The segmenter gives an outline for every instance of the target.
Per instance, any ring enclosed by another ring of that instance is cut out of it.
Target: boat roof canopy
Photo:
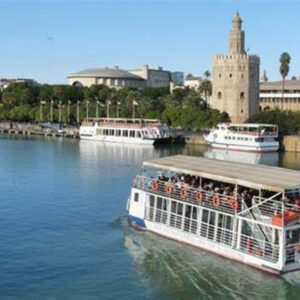
[[[239,163],[206,158],[180,155],[176,155],[163,158],[154,159],[144,162],[144,166],[152,167],[170,171],[192,175],[243,186],[249,187],[255,189],[262,189],[280,193],[287,190],[300,189],[300,172],[288,169],[263,165],[256,165]]]

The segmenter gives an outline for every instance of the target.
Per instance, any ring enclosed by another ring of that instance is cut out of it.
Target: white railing
[[[263,239],[258,239],[251,235],[240,234],[240,238],[238,239],[238,234],[232,230],[228,229],[205,222],[199,220],[196,215],[191,218],[183,215],[184,214],[177,214],[170,212],[168,206],[164,209],[160,209],[150,206],[145,206],[145,219],[148,221],[165,225],[165,226],[174,228],[180,231],[212,241],[218,244],[226,245],[239,251],[271,262],[277,262],[279,257],[279,245]],[[237,245],[234,244],[239,240]]]
[[[182,201],[221,211],[232,214],[235,214],[241,210],[241,199],[236,199],[233,195],[229,196],[211,192],[203,190],[204,189],[190,187],[182,183],[174,184],[168,181],[163,181],[155,179],[142,176],[137,176],[133,182],[133,187],[152,193]]]
[[[286,264],[296,263],[300,263],[300,243],[295,243],[293,244],[288,244],[286,247]]]

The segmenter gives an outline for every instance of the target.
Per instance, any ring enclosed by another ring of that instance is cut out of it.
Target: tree
[[[211,96],[212,94],[212,83],[210,79],[204,79],[200,84],[199,88],[199,92],[205,96],[205,101],[208,102],[208,96]]]
[[[207,69],[204,73],[204,76],[207,80],[211,75],[211,74]]]
[[[285,79],[289,72],[289,66],[291,58],[290,57],[289,53],[285,52],[283,52],[280,57],[280,73],[282,77],[283,81],[282,82],[282,104],[283,106],[284,96],[284,91]]]

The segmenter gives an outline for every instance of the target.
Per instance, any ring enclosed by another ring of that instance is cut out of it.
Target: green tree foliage
[[[280,130],[285,131],[290,131],[292,132],[300,130],[300,111],[282,111],[278,109],[271,110],[269,109],[270,110],[265,110],[260,112],[254,116],[250,117],[248,121],[251,123],[260,123],[277,124]]]
[[[109,109],[110,117],[117,117],[117,106],[119,109],[119,116],[122,117],[132,118],[133,103],[138,103],[135,107],[135,117],[140,118],[154,118],[159,119],[174,127],[194,129],[207,128],[215,125],[220,122],[229,121],[228,115],[222,114],[218,111],[209,108],[206,101],[201,97],[201,93],[192,89],[187,88],[181,89],[175,89],[171,95],[168,88],[145,88],[141,90],[133,88],[123,88],[118,90],[102,85],[93,85],[89,88],[85,87],[75,87],[67,85],[42,85],[32,82],[12,84],[4,90],[1,96],[0,111],[0,120],[26,121],[40,121],[40,104],[43,103],[43,120],[48,122],[51,118],[50,112],[51,102],[53,100],[53,118],[56,123],[59,119],[59,105],[62,104],[61,108],[62,122],[68,122],[68,103],[70,100],[70,118],[71,122],[76,122],[77,114],[77,106],[79,110],[80,122],[86,118],[86,108],[88,104],[89,117],[96,117],[96,106],[98,102],[98,117],[106,117],[106,104],[109,99],[111,103]]]

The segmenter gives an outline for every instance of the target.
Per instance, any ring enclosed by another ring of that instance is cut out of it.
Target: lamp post
[[[62,108],[62,101],[59,101],[59,123],[61,123],[62,119],[61,106]]]
[[[45,101],[40,101],[40,122],[43,122],[43,105],[47,104],[46,103]]]
[[[135,119],[135,106],[139,105],[138,104],[134,99],[133,102],[133,106],[132,115],[132,119]]]
[[[79,109],[80,102],[81,101],[77,100],[76,110],[77,114],[77,123],[79,123],[80,122]]]
[[[54,102],[52,98],[50,104],[50,121],[53,122],[53,106]]]
[[[68,124],[70,124],[70,106],[71,102],[72,101],[68,100]]]
[[[109,119],[109,107],[111,103],[110,99],[109,101],[108,99],[106,103],[107,109],[107,119]]]
[[[119,107],[121,103],[120,101],[117,101],[117,112],[116,116],[117,114],[117,118],[119,118]]]
[[[89,114],[89,102],[87,99],[86,104],[86,119],[88,122]]]

